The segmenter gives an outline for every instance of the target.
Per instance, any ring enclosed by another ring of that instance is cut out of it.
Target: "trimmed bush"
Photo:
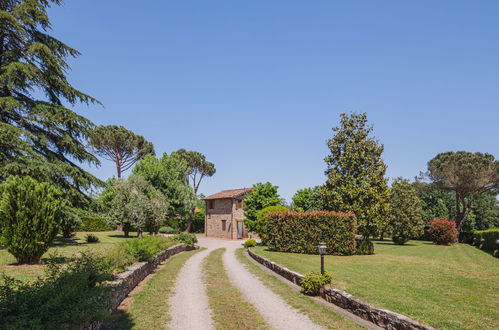
[[[374,254],[374,245],[370,240],[362,238],[356,238],[356,255],[370,255]]]
[[[101,217],[95,216],[87,217],[89,216],[85,217],[82,217],[81,225],[78,227],[78,231],[88,232],[111,231],[115,230],[117,228],[106,219]]]
[[[178,230],[175,229],[171,227],[165,226],[167,227],[162,227],[159,229],[159,233],[166,234],[174,234],[178,233]]]
[[[171,239],[165,237],[159,236],[144,236],[146,237],[130,239],[123,243],[122,243],[127,253],[133,256],[136,260],[141,262],[146,261],[161,251],[166,249],[172,245]]]
[[[245,241],[243,245],[244,245],[244,249],[245,248],[255,247],[256,245],[256,241],[253,239],[249,239]]]
[[[473,235],[474,245],[479,247],[480,249],[492,252],[493,251],[497,249],[497,247],[496,240],[499,239],[499,229],[490,229],[488,230],[474,231]]]
[[[355,234],[357,229],[357,225],[355,215],[350,212],[344,213],[340,212],[320,211],[300,212],[286,211],[286,212],[268,213],[267,230],[268,239],[266,244],[270,249],[276,251],[314,254],[318,254],[318,250],[317,245],[321,242],[327,243],[327,253],[337,255],[355,255],[356,249]]]
[[[452,244],[457,242],[458,232],[454,221],[449,220],[446,218],[439,218],[430,222],[430,228],[428,231],[433,242],[440,245],[447,245]]]
[[[0,213],[1,243],[16,259],[18,263],[37,263],[47,250],[59,231],[62,217],[62,196],[59,190],[50,184],[38,181],[30,177],[11,177],[2,184],[2,195],[0,199]]]
[[[276,212],[283,212],[288,210],[286,207],[278,205],[279,206],[270,206],[258,211],[256,214],[256,219],[254,223],[255,228],[254,232],[258,234],[261,240],[265,243],[267,240],[267,228],[268,214]]]
[[[89,243],[98,243],[100,240],[96,235],[92,234],[87,234],[85,238],[86,242]]]
[[[326,271],[323,276],[319,273],[311,272],[306,274],[304,278],[301,281],[300,285],[304,294],[317,296],[321,287],[328,284],[331,284],[332,279],[332,275]]]
[[[193,246],[198,242],[197,239],[197,238],[194,234],[184,233],[180,233],[180,234],[173,236],[173,239],[179,243],[182,243],[192,247]]]
[[[82,329],[84,324],[90,320],[105,320],[109,315],[109,296],[105,293],[110,289],[101,284],[108,280],[112,280],[112,276],[106,268],[101,258],[90,254],[82,253],[65,264],[49,262],[45,275],[39,278],[32,283],[26,283],[5,276],[0,286],[0,328],[5,329]]]

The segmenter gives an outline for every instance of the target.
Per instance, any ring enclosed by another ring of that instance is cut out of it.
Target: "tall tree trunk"
[[[188,217],[186,224],[186,228],[185,232],[190,233],[192,225],[194,215],[195,211],[195,207],[194,209],[193,207]]]
[[[137,236],[138,238],[142,238],[143,236],[142,230],[139,228],[137,230]]]

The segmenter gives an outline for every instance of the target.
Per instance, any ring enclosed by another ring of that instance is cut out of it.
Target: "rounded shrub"
[[[304,278],[301,281],[300,285],[304,294],[311,295],[318,295],[320,288],[325,285],[330,284],[332,280],[332,274],[325,272],[323,276],[319,273],[311,272],[306,274]]]
[[[374,245],[370,240],[362,238],[358,238],[357,240],[356,238],[356,255],[370,255],[374,254]]]
[[[2,244],[16,259],[20,263],[37,263],[47,250],[59,231],[62,215],[61,209],[65,206],[61,203],[62,196],[59,190],[50,184],[38,181],[30,177],[11,177],[3,183],[1,189],[2,193],[0,201],[0,223]]]
[[[395,244],[402,245],[409,241],[409,237],[408,237],[404,235],[396,235],[392,237],[392,240]]]
[[[256,246],[256,242],[255,240],[250,238],[251,239],[246,240],[243,245],[244,245],[244,249],[245,247],[246,249],[251,247],[255,247]]]
[[[428,232],[433,242],[440,245],[447,245],[452,244],[457,242],[458,236],[458,232],[454,221],[449,220],[446,218],[439,218],[430,222],[430,228]]]
[[[89,243],[96,243],[100,242],[100,241],[99,237],[94,234],[87,234],[85,238],[86,242]]]
[[[174,236],[173,239],[179,243],[181,243],[185,244],[189,246],[194,246],[197,241],[197,237],[193,234],[185,233],[181,233],[179,234]]]
[[[165,227],[160,227],[159,229],[159,233],[166,234],[175,234],[179,232],[177,230],[173,228],[168,226],[163,226]]]

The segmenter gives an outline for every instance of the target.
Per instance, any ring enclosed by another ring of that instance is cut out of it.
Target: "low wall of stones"
[[[341,290],[335,289],[330,286],[325,286],[320,289],[320,295],[323,299],[344,309],[383,328],[393,330],[411,330],[415,329],[434,330],[431,326],[424,325],[405,316],[388,310],[381,309],[362,301],[351,295]],[[294,283],[299,285],[304,275],[298,273],[290,270],[255,253],[248,248],[248,254],[256,261],[264,266]]]
[[[127,270],[117,275],[115,280],[108,284],[111,288],[110,295],[110,308],[112,311],[116,310],[121,303],[135,287],[156,269],[158,265],[172,256],[181,252],[195,249],[195,247],[190,247],[184,244],[177,244],[159,253],[154,257],[148,261],[139,263],[129,267]],[[102,324],[99,322],[94,322],[84,327],[85,330],[96,330],[102,328]]]

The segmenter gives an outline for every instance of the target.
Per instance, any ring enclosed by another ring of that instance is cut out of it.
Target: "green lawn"
[[[53,245],[42,258],[42,261],[47,259],[52,253],[56,253],[62,257],[69,257],[77,253],[88,249],[89,250],[98,253],[102,252],[114,244],[118,243],[130,238],[124,238],[122,231],[114,231],[110,232],[93,232],[93,234],[99,237],[100,241],[99,243],[86,243],[85,237],[89,232],[78,232],[72,241],[61,237],[57,237]],[[43,264],[37,265],[16,265],[16,259],[4,249],[0,249],[0,272],[18,279],[30,281],[43,273],[44,268]],[[131,237],[135,237],[135,233],[130,233]]]
[[[480,250],[465,244],[456,244],[452,246],[438,246],[430,242],[412,241],[403,246],[394,245],[389,241],[375,242],[375,255],[367,256],[326,256],[326,270],[334,274],[333,285],[379,307],[389,309],[440,329],[499,329],[499,260]],[[253,249],[256,253],[303,274],[312,271],[320,271],[320,257],[316,255],[309,255],[273,252],[267,251],[265,247],[260,246]]]

